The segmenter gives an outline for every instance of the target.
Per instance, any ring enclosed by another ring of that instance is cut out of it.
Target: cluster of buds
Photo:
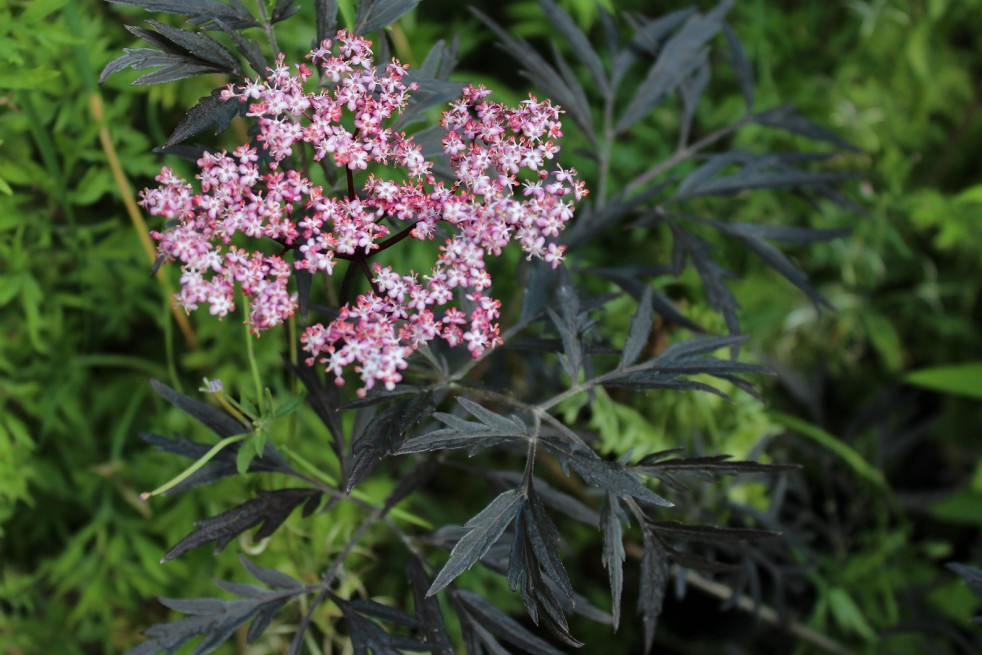
[[[244,145],[232,152],[206,153],[198,160],[200,193],[165,167],[157,178],[161,186],[142,192],[142,205],[150,214],[173,220],[170,229],[152,234],[165,261],[181,262],[181,289],[175,301],[189,312],[204,304],[219,318],[234,310],[236,287],[249,301],[248,325],[256,335],[285,321],[298,307],[297,295],[288,289],[293,268],[332,276],[341,261],[346,268],[340,313],[331,323],[308,326],[301,339],[310,365],[321,363],[342,385],[344,371],[351,366],[363,380],[362,394],[379,382],[391,389],[400,379],[410,353],[437,337],[453,345],[464,343],[475,358],[499,343],[499,301],[488,295],[492,281],[484,263],[514,240],[530,258],[540,258],[558,267],[565,249],[555,241],[585,191],[574,170],[547,166],[559,150],[554,140],[562,136],[559,108],[531,97],[513,109],[489,100],[486,88],[469,86],[441,117],[443,151],[453,170],[453,181],[438,180],[414,139],[385,125],[405,108],[415,84],[405,84],[406,68],[396,61],[376,70],[369,40],[341,31],[307,56],[320,73],[321,85],[314,91],[304,90],[313,72],[306,63],[287,68],[281,56],[265,78],[226,87],[222,99],[249,103],[248,115],[258,120],[257,145]],[[427,273],[400,271],[369,260],[405,238],[442,241],[435,264]],[[309,179],[310,160],[343,169],[347,187],[329,192]],[[353,299],[346,296],[354,274],[366,277],[372,290]],[[275,246],[271,255],[258,247],[263,243]],[[354,175],[365,175],[359,189]],[[292,262],[282,258],[292,250]]]

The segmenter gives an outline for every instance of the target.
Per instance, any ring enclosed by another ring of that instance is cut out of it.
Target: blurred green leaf
[[[852,468],[854,472],[883,490],[889,490],[889,486],[880,470],[871,465],[863,456],[848,444],[837,437],[810,423],[794,416],[771,410],[768,414],[772,420],[798,434],[809,438],[837,456]]]
[[[952,494],[930,506],[931,513],[936,517],[947,522],[982,527],[982,494],[971,490],[963,490]]]
[[[859,608],[846,590],[839,588],[833,588],[828,591],[828,603],[831,614],[838,625],[845,630],[859,635],[868,640],[876,639],[876,635]]]
[[[935,391],[966,396],[982,400],[982,362],[969,362],[963,364],[935,367],[915,371],[905,375],[905,381],[910,384]]]
[[[56,70],[46,69],[42,67],[37,67],[33,69],[21,70],[7,70],[0,78],[0,89],[15,90],[32,90],[41,88],[48,84],[60,76],[60,72]]]

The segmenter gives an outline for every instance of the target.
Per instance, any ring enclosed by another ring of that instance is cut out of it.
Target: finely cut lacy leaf
[[[216,29],[215,21],[219,19],[233,29],[239,30],[252,27],[260,27],[260,25],[238,0],[233,0],[231,5],[215,0],[106,0],[112,3],[140,7],[149,12],[158,12],[175,14],[188,17],[190,23],[202,25],[203,29]]]
[[[480,422],[476,423],[451,414],[435,413],[433,417],[445,424],[447,428],[431,431],[404,442],[392,453],[401,455],[439,450],[466,448],[473,452],[495,446],[508,440],[528,438],[528,427],[518,418],[513,416],[508,418],[499,415],[466,398],[460,397],[457,402]]]
[[[354,34],[363,35],[382,28],[394,22],[417,6],[421,0],[359,0],[355,21]]]
[[[574,592],[558,553],[559,534],[543,506],[533,486],[528,485],[528,500],[517,517],[506,571],[509,587],[513,590],[521,588],[522,597],[530,617],[536,625],[544,624],[546,628],[564,643],[576,647],[583,645],[571,636],[564,610],[574,604]]]
[[[231,74],[242,74],[238,61],[235,56],[216,40],[206,34],[179,29],[154,20],[145,21],[160,34],[135,27],[127,27],[131,32],[165,51],[179,54],[183,52],[193,57],[213,65],[218,69]]]
[[[609,84],[600,58],[585,35],[567,13],[560,8],[553,0],[539,0],[539,4],[547,20],[563,39],[568,42],[574,55],[586,66],[590,73],[592,81],[601,92],[605,94],[608,92]]]
[[[771,373],[770,368],[741,362],[730,359],[726,360],[700,356],[726,346],[734,347],[743,341],[743,337],[697,337],[671,347],[656,357],[635,365],[621,374],[613,373],[614,377],[604,378],[602,385],[640,390],[647,389],[703,390],[725,397],[727,396],[710,385],[690,380],[686,376],[706,374],[728,381],[744,388],[742,380],[737,375]]]
[[[530,44],[523,39],[514,37],[478,9],[471,7],[471,11],[483,22],[492,29],[501,41],[500,48],[519,61],[523,67],[521,72],[541,88],[550,99],[557,103],[566,111],[576,124],[590,140],[597,141],[590,115],[589,106],[583,106],[577,97],[583,94],[577,94],[554,68],[548,64]]]
[[[675,537],[704,542],[720,542],[745,541],[779,537],[780,533],[765,530],[721,527],[687,524],[674,521],[656,521],[648,523],[654,531],[665,536]]]
[[[623,565],[626,555],[623,543],[623,524],[627,520],[620,506],[620,502],[615,495],[607,493],[600,517],[603,536],[603,564],[608,570],[612,599],[613,626],[616,631],[619,624],[623,583]]]
[[[722,30],[724,16],[736,0],[725,0],[704,16],[694,16],[660,48],[657,58],[644,79],[638,86],[634,96],[622,113],[615,127],[617,134],[623,133],[652,110],[683,82],[685,78],[702,65],[708,55],[706,44]]]
[[[722,313],[730,334],[739,334],[740,326],[737,311],[740,307],[735,297],[727,284],[727,280],[737,279],[734,274],[716,262],[711,254],[713,247],[709,242],[683,229],[675,223],[671,223],[670,227],[675,240],[677,264],[681,264],[686,254],[690,257],[706,289],[707,299],[713,309]]]
[[[744,225],[732,225],[715,221],[709,222],[726,234],[734,236],[744,244],[766,264],[806,294],[816,306],[822,306],[831,307],[810,284],[807,274],[796,266],[779,250],[758,236]]]
[[[166,562],[211,542],[215,542],[214,552],[218,553],[240,534],[258,525],[263,525],[255,534],[255,539],[261,539],[271,535],[289,516],[299,506],[304,504],[304,516],[311,514],[318,506],[322,495],[320,491],[312,489],[290,488],[271,491],[260,491],[259,497],[213,517],[195,522],[195,529],[171,549],[161,561]]]
[[[344,462],[344,432],[339,411],[341,404],[338,388],[332,384],[324,384],[315,369],[301,364],[292,368],[306,390],[306,400],[320,420],[328,429],[332,437],[331,446],[334,453],[339,462]]]
[[[672,503],[647,487],[636,474],[617,462],[612,462],[602,459],[592,450],[585,446],[560,441],[554,438],[542,436],[540,443],[556,456],[564,470],[572,469],[588,484],[595,486],[620,498],[632,497],[644,503],[664,507],[674,507]]]
[[[457,577],[483,557],[519,513],[526,499],[518,488],[502,493],[477,515],[468,521],[464,527],[469,530],[457,543],[451,553],[449,560],[440,572],[427,592],[427,596],[432,596],[448,585]]]
[[[228,437],[250,432],[251,428],[242,424],[230,415],[219,409],[179,393],[165,384],[155,379],[151,379],[150,384],[153,389],[166,400],[194,418],[212,430],[220,437]]]
[[[300,6],[296,4],[296,0],[277,0],[276,6],[270,18],[270,22],[273,23],[279,22],[284,20],[295,14],[300,8]]]
[[[730,65],[734,69],[746,107],[748,113],[753,111],[755,91],[755,83],[753,69],[740,42],[732,28],[724,23],[723,29],[728,45]]]
[[[350,493],[356,485],[373,472],[386,455],[397,452],[406,433],[431,414],[434,408],[431,393],[412,395],[408,400],[397,402],[376,415],[363,430],[353,438],[351,448],[351,466],[344,485],[344,493]]]
[[[545,505],[575,520],[594,526],[599,525],[600,519],[599,513],[571,495],[549,485],[537,477],[533,477],[532,481],[538,495]],[[484,473],[488,478],[508,488],[514,487],[523,483],[525,477],[522,473],[515,471],[490,471]]]
[[[563,655],[563,653],[548,643],[527,630],[514,620],[503,613],[486,600],[472,593],[461,590],[453,590],[451,597],[465,633],[465,638],[468,633],[478,632],[481,641],[489,648],[493,648],[498,642],[490,643],[486,640],[490,637],[489,630],[506,642],[520,649],[520,653],[531,655]],[[490,651],[496,653],[507,652],[498,646],[498,650]],[[468,653],[474,652],[469,646]]]
[[[423,641],[434,655],[454,655],[455,651],[447,631],[443,615],[439,603],[435,597],[425,595],[431,583],[425,572],[422,562],[415,555],[410,555],[407,561],[406,570],[413,594],[416,613],[416,622]]]
[[[850,143],[834,132],[825,128],[802,116],[789,106],[785,106],[753,115],[753,121],[759,124],[780,129],[815,140],[824,141],[851,152],[862,152],[857,147]]]
[[[426,644],[417,638],[389,632],[372,619],[377,619],[400,626],[415,628],[417,624],[415,618],[399,609],[370,600],[344,600],[332,593],[328,595],[340,609],[345,619],[355,655],[400,655],[407,651],[427,651]]]
[[[202,655],[214,651],[240,627],[253,620],[245,639],[250,643],[254,642],[268,626],[276,612],[294,597],[305,592],[304,586],[298,581],[279,572],[257,566],[240,555],[241,563],[254,578],[269,585],[272,589],[246,584],[216,581],[217,585],[224,590],[239,595],[240,599],[195,598],[181,599],[159,598],[160,602],[168,608],[190,615],[177,621],[155,625],[143,632],[149,639],[128,652],[127,655],[154,655],[161,652],[171,655],[194,637],[204,636],[193,651],[193,655]]]
[[[333,38],[337,30],[337,26],[338,0],[314,0],[314,8],[316,19],[316,26],[317,42],[320,43],[329,38]]]
[[[640,301],[646,288],[651,287],[649,283],[642,281],[640,277],[662,275],[671,271],[656,270],[646,273],[646,269],[657,267],[633,266],[598,268],[587,269],[589,272],[597,274],[610,280],[626,291],[636,299]],[[672,301],[661,291],[653,290],[651,297],[652,309],[666,321],[680,326],[697,333],[704,332],[703,328],[684,315]]]
[[[148,24],[157,31],[133,26],[126,27],[130,32],[159,49],[145,48],[123,48],[127,54],[109,63],[100,74],[100,84],[110,75],[128,67],[138,70],[160,66],[160,70],[146,74],[134,81],[134,85],[157,84],[209,73],[223,73],[240,79],[244,74],[236,57],[217,41],[205,34],[178,29],[149,19]]]
[[[211,95],[200,98],[198,103],[194,106],[188,112],[165,142],[164,147],[172,146],[213,127],[215,128],[215,134],[219,134],[227,129],[233,118],[245,108],[240,103],[223,101],[220,96],[221,90],[214,90]]]
[[[651,286],[646,286],[636,313],[632,319],[628,336],[624,346],[619,368],[624,368],[634,363],[640,355],[648,340],[652,325],[652,290]]]
[[[638,604],[638,610],[641,617],[644,640],[644,653],[650,653],[659,616],[661,611],[669,575],[668,554],[655,536],[646,529],[643,532],[643,550],[642,554]]]
[[[391,129],[399,130],[410,124],[427,120],[427,110],[437,106],[441,106],[458,97],[465,85],[462,83],[449,81],[449,76],[456,64],[457,41],[456,37],[449,48],[442,39],[432,46],[424,61],[418,68],[409,69],[405,81],[417,83],[419,87],[412,95],[405,110],[391,123]],[[439,155],[443,155],[441,142]]]
[[[698,104],[710,80],[710,65],[708,61],[703,61],[699,67],[682,81],[678,88],[679,95],[682,103],[682,116],[680,122],[680,129],[679,144],[683,145],[689,142],[693,122]]]

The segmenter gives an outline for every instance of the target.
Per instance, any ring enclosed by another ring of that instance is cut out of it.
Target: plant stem
[[[703,149],[717,142],[731,134],[750,121],[750,117],[744,117],[732,124],[709,134],[698,141],[676,151],[672,156],[649,169],[623,187],[622,193],[625,197],[630,195],[637,190],[683,161],[693,156]]]
[[[243,294],[244,302],[244,311],[246,318],[246,322],[244,323],[247,354],[254,385],[257,400],[256,404],[261,415],[263,412],[264,400],[260,376],[254,350],[252,333],[247,321],[250,313],[250,306],[248,297]]]
[[[761,620],[773,626],[781,628],[791,634],[833,655],[850,655],[854,652],[836,641],[796,621],[782,618],[777,611],[766,605],[756,603],[751,599],[742,595],[735,601],[735,606],[745,612],[753,614]],[[706,578],[693,571],[687,570],[681,573],[689,584],[725,602],[730,600],[736,594],[730,587]]]
[[[151,497],[162,494],[173,488],[185,480],[203,467],[220,452],[226,447],[244,439],[251,435],[247,433],[228,437],[219,442],[200,458],[180,474],[156,489],[150,492],[145,492],[140,495],[141,500],[146,500]]]
[[[613,127],[613,93],[609,93],[605,99],[603,113],[603,141],[601,150],[599,154],[599,161],[598,182],[596,198],[596,210],[602,209],[606,201],[612,146],[615,137]]]
[[[272,24],[269,19],[265,4],[265,0],[256,0],[262,20],[263,28],[265,32],[274,58],[279,54],[280,50],[279,50]]]

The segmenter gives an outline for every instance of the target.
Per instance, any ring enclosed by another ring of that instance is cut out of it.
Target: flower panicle
[[[205,304],[219,319],[234,311],[236,288],[249,299],[246,322],[255,335],[285,322],[297,310],[298,298],[288,287],[294,269],[333,276],[340,259],[362,268],[373,290],[346,302],[333,322],[308,326],[301,339],[309,365],[321,364],[340,384],[351,367],[363,381],[362,394],[378,383],[390,389],[400,380],[410,354],[437,337],[454,346],[464,343],[475,358],[500,343],[500,302],[487,294],[493,283],[485,262],[515,241],[529,259],[541,258],[554,267],[562,263],[565,248],[557,239],[587,191],[574,170],[550,165],[560,150],[556,142],[563,134],[559,107],[531,96],[514,108],[492,101],[485,86],[467,86],[441,118],[443,152],[454,171],[452,184],[439,180],[413,137],[386,126],[406,108],[416,83],[406,84],[407,68],[395,60],[377,69],[369,40],[341,31],[309,52],[306,62],[289,67],[281,54],[264,77],[226,86],[221,98],[249,104],[247,114],[258,122],[257,148],[246,144],[231,152],[204,153],[197,163],[197,190],[166,167],[156,178],[159,186],[142,191],[141,202],[147,213],[172,221],[172,228],[151,232],[164,259],[181,265],[181,288],[175,302],[189,312]],[[435,239],[441,226],[446,234],[432,269],[424,274],[366,262],[404,236],[423,241]],[[336,194],[312,182],[306,170],[294,168],[295,156],[303,148],[314,162],[326,160],[344,171],[350,187]],[[241,246],[265,241],[281,245],[280,255]],[[402,173],[379,176],[367,170],[381,165]],[[315,90],[306,90],[316,68],[322,82]],[[365,171],[365,181],[355,189],[353,175]],[[466,309],[455,305],[454,298],[466,298]],[[288,263],[282,255],[293,249],[293,261]]]

